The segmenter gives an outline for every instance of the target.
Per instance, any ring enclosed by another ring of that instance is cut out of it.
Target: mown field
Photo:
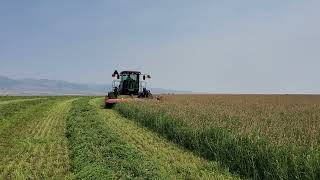
[[[219,162],[222,166],[227,168],[233,173],[240,174],[242,178],[265,179],[320,179],[320,96],[308,95],[176,95],[172,96],[164,96],[161,101],[130,102],[118,104],[115,108],[121,115],[135,121],[165,137],[205,159]]]
[[[227,168],[214,161],[201,157],[148,128],[136,122],[122,116],[115,110],[103,108],[103,97],[81,97],[69,96],[67,97],[0,97],[0,179],[239,179],[239,175],[229,172]]]
[[[240,179],[320,179],[320,96],[294,95],[166,95],[160,101],[150,100],[117,104],[113,109],[103,109],[103,97],[80,97],[72,96],[50,97],[0,97],[0,179]]]

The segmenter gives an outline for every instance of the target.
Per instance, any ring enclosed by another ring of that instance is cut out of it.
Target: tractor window
[[[132,75],[127,74],[126,75],[122,75],[121,80],[130,80],[130,79],[134,81],[138,80],[137,79],[137,75],[135,74],[130,74]]]

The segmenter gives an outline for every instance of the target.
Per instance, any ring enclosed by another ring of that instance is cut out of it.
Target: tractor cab
[[[140,88],[140,78],[141,72],[133,71],[122,71],[120,74],[120,80],[119,87],[118,87],[121,95],[138,95]]]
[[[139,98],[150,98],[153,96],[152,95],[145,85],[147,85],[146,80],[151,78],[151,76],[146,74],[142,74],[141,72],[137,71],[123,71],[119,73],[116,69],[112,75],[112,77],[116,80],[113,80],[112,85],[112,87],[113,91],[109,92],[108,95],[108,99],[117,99],[118,95],[123,95],[136,96]]]

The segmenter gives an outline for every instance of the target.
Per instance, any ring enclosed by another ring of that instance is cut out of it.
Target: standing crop
[[[116,108],[121,114],[135,120],[161,134],[179,144],[195,152],[208,159],[216,160],[228,167],[232,171],[240,174],[245,177],[249,177],[257,179],[320,179],[320,170],[319,131],[320,123],[318,120],[320,116],[320,97],[316,96],[265,96],[253,95],[249,96],[239,95],[196,95],[188,96],[166,96],[162,102],[149,101],[145,102],[131,102],[118,104]]]

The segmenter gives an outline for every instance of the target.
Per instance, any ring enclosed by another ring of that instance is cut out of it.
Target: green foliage
[[[154,168],[152,164],[145,160],[142,155],[129,144],[125,142],[104,124],[104,118],[98,114],[97,109],[88,104],[88,98],[83,98],[74,102],[67,123],[67,136],[69,140],[69,145],[72,169],[76,178],[83,179],[111,179],[109,178],[117,179],[122,178],[129,179],[136,178],[147,179],[158,176],[151,170]]]
[[[248,136],[242,136],[233,134],[222,128],[209,127],[205,128],[194,128],[178,118],[165,112],[164,109],[144,106],[136,102],[118,103],[115,108],[119,113],[126,117],[134,120],[179,144],[210,160],[217,160],[230,169],[231,172],[236,172],[243,176],[258,179],[320,179],[320,153],[319,149],[304,148],[288,144],[279,145],[271,143],[266,139],[253,139]]]
[[[99,108],[99,112],[104,118],[105,124],[123,140],[134,146],[144,157],[144,161],[149,160],[156,168],[152,170],[157,172],[161,175],[161,179],[239,179],[238,177],[230,174],[226,169],[222,168],[215,162],[206,160],[195,155],[191,152],[182,148],[144,127],[139,126],[137,123],[121,116],[115,111],[111,109],[105,109]],[[101,98],[89,101],[98,108],[101,103]]]
[[[65,137],[65,118],[68,113],[68,110],[70,103],[67,98],[57,97],[50,97],[34,104],[28,104],[35,101],[21,102],[18,104],[6,104],[10,107],[15,110],[15,114],[7,114],[6,121],[2,121],[0,127],[0,179],[46,179],[54,177],[58,179],[63,179],[68,177],[70,173],[68,168],[69,162],[68,163],[67,140]],[[22,108],[21,104],[27,103],[27,106],[22,109],[16,108],[15,106]]]
[[[40,96],[0,96],[0,102],[12,100],[22,99],[37,98]]]
[[[301,104],[275,106],[261,103],[251,104],[247,102],[243,105],[240,100],[232,106],[233,98],[230,103],[214,103],[210,100],[200,101],[194,106],[190,102],[178,98],[173,100],[173,107],[169,103],[131,102],[118,104],[114,107],[120,114],[133,120],[195,153],[193,154],[177,147],[173,143],[169,143],[153,133],[118,115],[111,110],[98,109],[92,103],[100,104],[99,99],[89,102],[90,97],[84,97],[71,103],[73,97],[6,97],[0,97],[0,174],[4,179],[17,178],[25,179],[30,178],[72,178],[69,167],[69,156],[74,177],[80,179],[159,179],[165,177],[212,177],[233,178],[228,173],[220,173],[218,166],[211,164],[206,160],[218,161],[232,172],[237,173],[246,178],[261,179],[320,179],[320,137],[317,119],[319,115],[319,108],[315,101],[309,99]],[[198,154],[207,160],[193,155]],[[300,101],[304,100],[295,96]],[[251,128],[250,123],[255,123]]]
[[[19,111],[29,108],[32,106],[36,105],[40,103],[42,103],[46,101],[46,99],[36,99],[34,100],[24,101],[20,102],[16,102],[0,105],[0,122],[4,120],[6,118],[15,114]]]

